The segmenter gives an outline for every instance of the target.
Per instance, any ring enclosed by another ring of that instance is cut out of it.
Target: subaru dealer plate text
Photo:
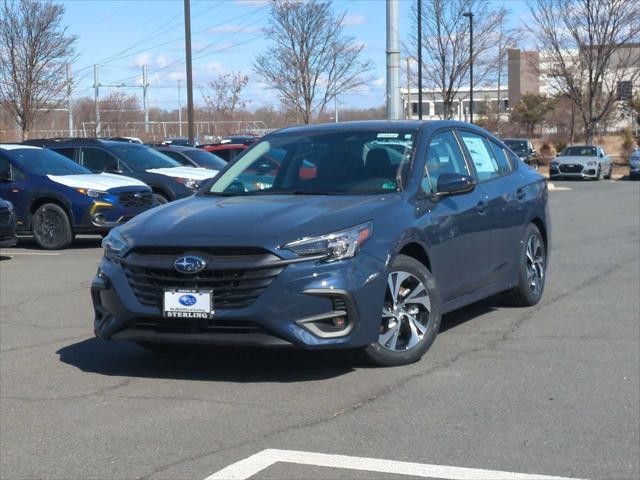
[[[166,318],[184,318],[186,319],[193,318],[205,319],[213,317],[213,290],[208,290],[173,289],[164,291],[163,313]]]

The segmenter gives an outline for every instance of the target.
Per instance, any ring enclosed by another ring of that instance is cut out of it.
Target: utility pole
[[[192,73],[191,31],[190,12],[190,0],[184,0],[184,11],[185,33],[185,45],[186,67],[187,95],[187,111],[188,131],[189,143],[195,146],[194,120],[193,115],[193,96]]]
[[[94,63],[94,78],[95,100],[95,119],[96,123],[95,132],[96,137],[99,137],[101,133],[100,104],[99,89],[100,84],[99,83],[99,65]]]
[[[147,75],[147,65],[143,65],[142,69],[143,69],[142,73],[143,85],[143,100],[144,122],[144,127],[145,133],[149,133],[149,119],[148,96],[148,87],[149,87]]]
[[[399,29],[398,0],[386,0],[386,11],[387,29],[386,33],[387,47],[386,51],[387,61],[387,118],[391,120],[401,119],[400,79],[400,52]]]
[[[67,88],[67,101],[68,123],[68,133],[69,137],[74,137],[73,129],[74,131],[73,124],[72,96],[72,80],[71,67],[68,62],[66,66]]]
[[[183,133],[182,132],[182,117],[181,96],[181,82],[179,78],[178,81],[178,112],[179,132],[179,137],[182,137]]]
[[[338,123],[339,121],[339,117],[338,104],[337,95],[334,95],[334,99],[335,117],[335,123]]]
[[[422,75],[422,0],[417,0],[417,27],[418,63],[418,114],[419,120],[423,120],[422,98],[423,94]]]
[[[470,53],[469,51],[470,59],[469,57],[470,65],[470,102],[469,107],[470,123],[473,123],[473,17],[474,14],[471,11],[463,13],[463,16],[469,18],[470,30]]]
[[[407,57],[406,60],[407,85],[407,100],[406,119],[410,119],[412,110],[411,107],[411,95],[410,72],[410,63],[411,57]]]

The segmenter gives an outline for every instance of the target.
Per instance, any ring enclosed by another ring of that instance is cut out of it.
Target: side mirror
[[[475,180],[470,176],[462,174],[452,173],[443,173],[438,177],[437,188],[437,196],[453,195],[472,191],[475,187]]]

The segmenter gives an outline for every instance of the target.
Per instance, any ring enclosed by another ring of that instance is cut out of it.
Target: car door
[[[526,189],[520,185],[517,176],[512,171],[512,167],[502,147],[491,139],[478,133],[463,129],[458,131],[466,150],[472,161],[478,181],[478,187],[484,194],[488,205],[486,219],[491,232],[491,250],[487,252],[488,268],[487,283],[492,284],[510,278],[519,258],[519,253],[522,225],[524,221],[524,211],[523,202],[526,197]]]
[[[29,202],[31,197],[28,190],[26,175],[14,165],[6,158],[0,157],[0,198],[11,201],[14,207],[18,221],[18,229],[27,222]]]
[[[486,210],[488,206],[483,193],[479,188],[468,192],[436,199],[428,210],[429,223],[425,227],[426,235],[431,241],[432,262],[444,302],[450,301],[456,298],[472,292],[486,283],[488,266],[487,254],[491,249],[491,232],[487,220]],[[439,176],[444,173],[474,174],[465,158],[458,139],[452,129],[444,129],[435,132],[429,141],[426,154],[425,170],[423,175],[422,188],[426,193],[435,193]]]

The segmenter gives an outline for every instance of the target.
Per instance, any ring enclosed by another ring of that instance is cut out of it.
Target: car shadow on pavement
[[[353,371],[357,361],[344,358],[354,356],[352,352],[312,352],[289,349],[268,349],[246,348],[239,349],[199,346],[180,348],[173,352],[160,354],[149,352],[133,343],[125,341],[107,341],[91,338],[64,347],[56,352],[62,362],[84,371],[110,376],[116,376],[247,383],[274,382],[298,382],[322,380],[337,377]]]
[[[497,310],[506,306],[503,301],[498,295],[487,299],[467,306],[444,315],[442,318],[439,332],[442,333],[459,326],[467,322]]]
[[[100,236],[88,236],[84,237],[76,237],[70,247],[68,247],[69,250],[78,249],[85,249],[100,248],[102,239]],[[49,250],[45,250],[38,246],[33,237],[23,236],[18,237],[18,242],[15,248],[19,248],[29,250],[38,250],[46,253]],[[61,250],[55,250],[58,252]]]

